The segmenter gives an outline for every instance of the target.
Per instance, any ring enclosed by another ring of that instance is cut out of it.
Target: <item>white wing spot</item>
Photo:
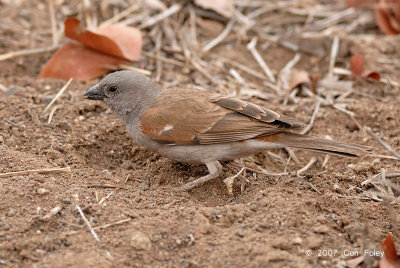
[[[173,129],[173,126],[171,125],[167,125],[159,132],[159,136],[160,135],[163,133]]]

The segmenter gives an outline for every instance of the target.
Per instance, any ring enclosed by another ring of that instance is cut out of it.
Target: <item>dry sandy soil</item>
[[[323,168],[324,154],[295,150],[300,162],[289,161],[287,171],[295,171],[305,166],[312,156],[317,156],[317,163],[301,176],[272,177],[250,172],[235,182],[233,197],[228,194],[223,179],[237,173],[237,168],[225,164],[222,177],[186,193],[174,193],[174,189],[191,178],[205,174],[205,167],[177,163],[157,155],[136,144],[128,135],[120,120],[101,103],[85,100],[80,95],[97,81],[85,82],[74,81],[54,106],[58,107],[49,125],[42,112],[65,81],[37,79],[42,66],[50,58],[51,52],[0,61],[0,83],[7,89],[7,93],[0,92],[0,173],[32,169],[71,167],[71,173],[32,174],[0,178],[0,267],[57,267],[295,267],[344,267],[349,258],[345,253],[377,249],[388,233],[392,233],[399,249],[399,201],[377,202],[363,194],[373,186],[360,183],[384,169],[389,174],[400,170],[400,161],[373,157],[354,159],[332,156]],[[354,81],[353,102],[346,105],[347,109],[353,111],[361,125],[367,125],[396,150],[400,152],[400,97],[398,89],[376,82],[347,78]],[[30,48],[50,46],[52,41],[47,8],[42,2],[31,0],[18,7],[0,0],[0,54]],[[338,56],[337,64],[347,68],[351,54],[361,52],[367,59],[367,66],[385,77],[398,78],[400,50],[398,37],[384,37],[375,27],[376,38],[366,41],[342,40],[343,53]],[[322,105],[310,134],[316,136],[330,136],[341,141],[373,146],[375,154],[389,155],[372,137],[357,128],[349,116],[329,106]],[[252,101],[309,123],[315,103],[299,95],[301,102],[285,105],[253,97]],[[262,72],[244,44],[229,37],[215,52]],[[286,151],[275,150],[283,162],[265,152],[242,160],[246,165],[255,168],[260,166],[271,172],[283,172],[288,158]],[[295,54],[274,43],[266,50],[258,48],[276,74]],[[331,39],[326,54],[318,58],[305,54],[296,67],[325,76],[327,69]],[[197,71],[184,74],[166,64],[166,75],[161,78],[161,84],[176,79],[183,86],[205,80]],[[77,210],[79,205],[98,235],[100,242],[96,242]],[[259,91],[264,88],[262,81],[242,73]],[[378,258],[367,258],[360,267],[375,267]],[[135,66],[151,69],[154,64],[145,58]],[[199,37],[203,42],[217,36],[217,32]],[[380,58],[395,59],[394,63],[381,63]],[[50,212],[57,207],[62,209],[54,216]]]

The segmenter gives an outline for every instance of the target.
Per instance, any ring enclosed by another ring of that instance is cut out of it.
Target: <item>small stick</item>
[[[155,45],[156,55],[159,56],[161,55],[162,39],[163,34],[160,27],[158,25],[158,30],[157,34],[155,38]],[[162,74],[163,65],[161,61],[157,59],[156,62],[156,74],[155,81],[158,82],[160,81]]]
[[[109,19],[103,22],[98,26],[100,27],[104,27],[115,23],[119,21],[132,13],[137,10],[142,6],[142,3],[137,3],[135,4],[115,15]]]
[[[8,91],[7,90],[7,88],[2,84],[0,84],[0,90],[4,92]]]
[[[242,166],[235,163],[231,163],[228,165],[232,165],[239,168],[243,168],[243,167],[247,170],[256,173],[268,176],[284,176],[289,175],[291,174],[287,172],[281,173],[273,173],[269,172],[266,170],[260,167],[258,167],[258,170],[256,169],[251,168],[246,166]]]
[[[100,205],[114,193],[114,191],[111,192],[106,196],[102,198],[98,204]]]
[[[27,56],[32,55],[49,52],[53,51],[59,48],[61,46],[59,45],[52,45],[52,46],[44,48],[27,49],[18,51],[10,52],[4,54],[0,54],[0,61],[6,60],[9,59],[16,57],[23,56]]]
[[[70,167],[66,167],[64,168],[52,168],[38,169],[30,170],[18,171],[6,173],[0,173],[0,178],[10,177],[15,176],[19,176],[33,174],[40,174],[59,173],[71,173],[71,169]]]
[[[255,37],[248,43],[247,48],[252,54],[254,58],[255,58],[257,62],[263,70],[271,82],[275,83],[276,81],[276,80],[272,72],[261,56],[256,49],[257,39],[257,37]]]
[[[228,194],[231,196],[233,196],[233,190],[232,186],[235,178],[239,176],[243,171],[247,168],[243,167],[241,169],[236,175],[225,178],[223,181],[227,188]]]
[[[72,82],[73,78],[70,78],[68,81],[60,90],[52,100],[47,106],[44,110],[43,113],[45,113],[54,103],[64,92],[70,84]]]
[[[54,0],[48,0],[49,11],[50,15],[51,28],[52,32],[52,37],[53,45],[57,45],[58,44],[57,31],[56,17],[55,12],[54,4]]]
[[[305,134],[309,132],[313,126],[314,124],[315,119],[318,113],[321,103],[319,100],[318,100],[313,113],[310,121],[308,125],[299,133],[304,134]]]
[[[97,230],[98,230],[107,228],[118,225],[131,221],[131,220],[129,217],[128,219],[124,219],[116,222],[107,224],[100,226],[95,227],[92,229]]]
[[[387,150],[394,156],[399,159],[400,159],[400,155],[389,145],[386,143],[375,134],[372,131],[369,127],[365,127],[365,131],[377,141],[381,146]]]
[[[373,154],[368,154],[364,156],[367,156],[379,158],[385,159],[396,160],[400,160],[399,158],[392,156],[385,155]]]
[[[60,106],[55,106],[52,110],[49,115],[48,122],[46,123],[50,124],[52,120],[52,118],[55,112],[59,107]]]
[[[153,17],[149,18],[142,23],[138,28],[142,30],[153,25],[178,12],[182,7],[182,5],[178,4],[174,4],[169,8],[162,12],[158,14]]]
[[[184,67],[185,65],[184,63],[176,60],[164,57],[160,55],[153,55],[147,52],[142,52],[143,55],[150,58],[162,61],[163,62],[175,65],[180,67]],[[150,74],[151,76],[151,71]]]
[[[202,50],[203,53],[208,51],[210,50],[224,40],[227,36],[231,30],[235,22],[235,20],[233,16],[228,23],[223,31],[214,39],[205,45]]]
[[[289,155],[297,165],[298,163],[299,165],[300,161],[294,152],[291,148],[286,147],[285,149]]]
[[[245,65],[239,63],[230,59],[225,58],[219,55],[213,54],[214,55],[220,60],[229,64],[251,75],[260,79],[265,80],[268,78],[261,73],[254,70],[250,68]]]
[[[317,160],[317,158],[313,156],[307,164],[307,165],[300,169],[296,172],[296,175],[299,176],[304,172],[308,170]]]
[[[329,69],[328,76],[333,76],[333,72],[335,65],[336,59],[339,49],[339,37],[337,36],[335,36],[332,43],[330,59],[329,64]]]
[[[62,209],[62,207],[61,206],[57,206],[55,207],[48,212],[45,216],[44,215],[42,219],[41,217],[41,220],[46,221],[47,221],[52,217],[59,213]]]
[[[282,86],[285,91],[289,91],[290,90],[289,85],[289,78],[291,71],[291,70],[297,63],[300,60],[301,56],[299,53],[296,53],[294,57],[281,69],[278,80],[279,79],[282,83],[283,84]]]
[[[99,241],[100,243],[100,240],[96,233],[85,216],[79,205],[76,205],[76,208],[80,214],[85,223],[88,227],[89,228],[92,235],[98,243]]]

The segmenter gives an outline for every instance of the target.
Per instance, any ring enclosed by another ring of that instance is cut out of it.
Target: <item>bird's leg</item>
[[[209,173],[208,175],[204,176],[201,177],[197,179],[187,183],[178,189],[180,191],[187,191],[192,189],[208,181],[218,177],[222,171],[222,167],[219,161],[211,161],[213,162],[209,162],[205,163],[208,169]]]

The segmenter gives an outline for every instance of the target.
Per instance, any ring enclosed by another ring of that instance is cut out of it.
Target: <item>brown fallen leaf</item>
[[[293,68],[290,73],[289,82],[289,89],[291,90],[303,84],[308,83],[311,81],[309,75],[306,71]]]
[[[47,78],[45,77],[57,78],[65,80],[72,78],[82,81],[87,81],[102,75],[103,74],[108,72],[110,70],[105,66],[110,65],[116,65],[129,63],[126,60],[101,53],[86,47],[78,43],[69,42],[59,49],[44,66],[38,78]]]
[[[194,0],[195,4],[205,9],[210,9],[224,16],[225,17],[229,18],[233,16],[235,12],[235,9],[234,4],[232,0]]]
[[[350,61],[351,71],[353,77],[364,78],[368,78],[376,80],[380,80],[380,75],[378,72],[374,71],[365,71],[364,73],[364,68],[365,62],[364,57],[360,54],[355,54],[351,59]]]
[[[400,268],[400,263],[392,236],[389,233],[386,238],[382,243],[379,248],[384,251],[384,254],[378,265],[379,268]]]
[[[350,61],[352,76],[357,77],[361,77],[362,73],[363,73],[365,61],[363,56],[360,54],[355,54],[351,59]]]
[[[75,18],[67,18],[65,21],[65,36],[80,42],[84,45],[100,52],[133,61],[138,60],[141,54],[141,47],[142,39],[141,32],[137,29],[133,27],[128,27],[120,25],[110,25],[97,29],[94,31],[83,30],[79,20]]]
[[[136,28],[118,25],[109,25],[98,29],[94,31],[88,31],[83,29],[78,19],[72,18],[65,19],[65,35],[81,43],[69,42],[59,49],[46,64],[39,75],[40,78],[52,77],[66,80],[73,78],[78,80],[85,81],[92,79],[108,72],[107,66],[116,66],[120,64],[127,64],[131,61],[139,60],[141,53],[142,39],[141,32]]]
[[[375,15],[377,24],[384,33],[388,35],[395,35],[400,33],[400,0],[379,0],[379,4],[376,5],[375,10]]]

